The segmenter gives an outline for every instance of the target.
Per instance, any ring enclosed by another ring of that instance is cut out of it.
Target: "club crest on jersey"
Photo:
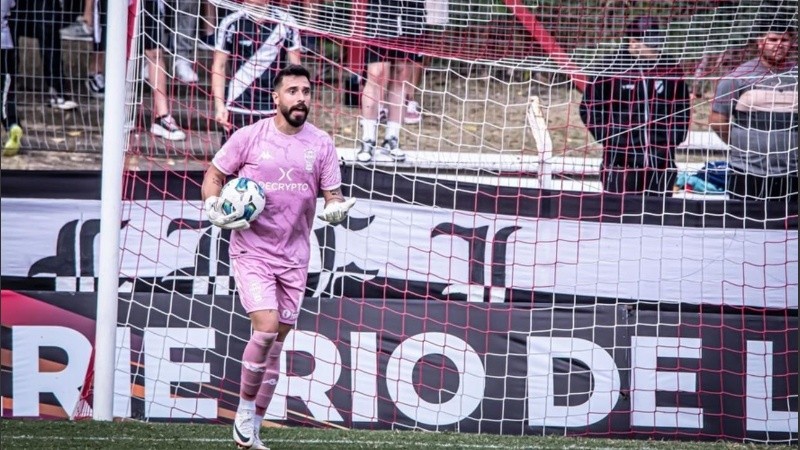
[[[313,149],[309,148],[305,150],[305,170],[308,172],[313,172],[313,165],[316,158],[316,153]]]

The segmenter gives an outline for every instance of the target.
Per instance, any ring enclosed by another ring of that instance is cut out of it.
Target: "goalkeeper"
[[[204,176],[202,192],[209,221],[218,227],[232,230],[229,252],[233,274],[243,309],[249,314],[253,331],[243,353],[240,386],[240,403],[234,419],[233,437],[237,444],[245,448],[264,449],[259,433],[261,422],[274,392],[280,372],[279,359],[284,339],[296,323],[305,289],[310,255],[310,234],[317,202],[317,193],[321,191],[326,204],[319,218],[333,224],[343,221],[355,201],[354,197],[345,201],[340,188],[341,176],[336,149],[330,136],[307,121],[311,97],[310,73],[303,66],[289,65],[278,72],[274,80],[272,97],[278,114],[237,130],[216,154]],[[221,212],[218,197],[228,176],[246,177],[257,181],[267,193],[265,210],[250,224],[243,219],[227,216]]]
[[[648,17],[638,17],[627,25],[625,43],[620,52],[610,57],[599,66],[602,75],[596,76],[586,88],[580,108],[581,118],[596,140],[604,146],[601,176],[604,191],[619,193],[643,193],[649,195],[670,196],[677,177],[674,155],[675,149],[687,137],[690,120],[690,102],[689,91],[679,66],[667,60],[661,52],[666,35],[656,20]]]

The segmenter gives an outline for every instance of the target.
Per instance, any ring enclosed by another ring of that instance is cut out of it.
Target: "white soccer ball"
[[[224,185],[220,194],[220,209],[224,215],[229,215],[236,212],[235,220],[244,219],[248,222],[254,221],[264,209],[266,201],[265,193],[261,186],[253,180],[248,178],[240,177],[231,180]]]

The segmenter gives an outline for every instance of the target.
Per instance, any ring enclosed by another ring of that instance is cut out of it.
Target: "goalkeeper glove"
[[[231,230],[241,230],[249,228],[249,223],[244,219],[236,219],[237,215],[236,212],[226,215],[220,210],[219,197],[215,196],[211,196],[206,199],[204,204],[206,213],[211,223],[219,228]]]
[[[334,224],[341,222],[347,217],[348,211],[352,208],[356,201],[356,198],[351,198],[343,202],[331,202],[327,204],[321,214],[320,213],[317,217],[322,220]]]

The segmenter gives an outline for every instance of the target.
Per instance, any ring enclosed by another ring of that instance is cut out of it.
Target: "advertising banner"
[[[515,434],[546,433],[634,437],[638,435],[709,439],[796,441],[798,414],[797,316],[706,313],[669,308],[640,308],[623,305],[602,305],[536,308],[502,304],[386,300],[320,299],[306,298],[297,329],[290,334],[283,349],[281,378],[267,416],[269,420],[338,424],[355,428],[445,430]],[[234,297],[220,295],[187,297],[175,295],[134,293],[120,303],[114,415],[141,419],[211,421],[230,420],[238,400],[239,359],[250,332],[249,322]],[[64,417],[73,410],[83,385],[92,347],[95,305],[93,294],[2,292],[3,417]]]

